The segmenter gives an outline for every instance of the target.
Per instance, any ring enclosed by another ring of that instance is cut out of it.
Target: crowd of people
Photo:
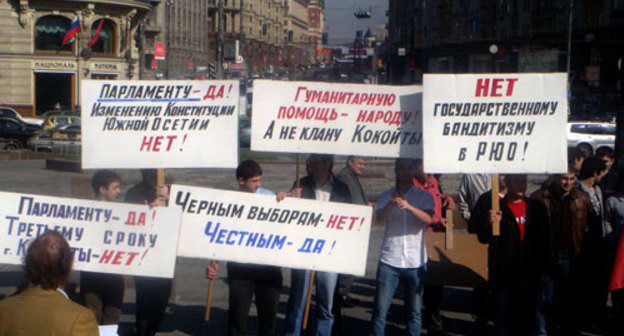
[[[333,174],[333,155],[311,154],[306,161],[306,176],[294,182],[291,190],[274,193],[261,187],[262,169],[254,160],[242,161],[235,172],[240,191],[274,196],[279,201],[289,197],[374,206],[376,222],[386,228],[378,263],[370,335],[384,335],[389,307],[398,287],[402,284],[407,335],[419,335],[424,327],[429,335],[442,335],[444,331],[440,310],[444,291],[441,285],[426,284],[427,258],[424,238],[426,231],[446,231],[445,210],[454,210],[458,201],[460,214],[468,223],[468,231],[477,235],[480,242],[488,245],[488,287],[473,288],[477,333],[489,334],[488,320],[494,320],[494,335],[575,335],[584,330],[618,334],[624,331],[624,289],[610,288],[614,317],[610,321],[605,320],[610,277],[624,217],[624,169],[618,173],[613,170],[614,152],[602,147],[595,155],[584,158],[580,152],[570,149],[567,172],[549,177],[537,191],[527,196],[527,176],[522,174],[500,176],[499,200],[500,211],[492,211],[491,175],[485,174],[463,174],[457,199],[442,192],[436,176],[424,172],[422,160],[396,159],[395,166],[396,183],[378,196],[376,204],[371,204],[359,180],[366,166],[364,157],[350,156],[338,174]],[[118,324],[121,316],[124,290],[123,275],[81,272],[79,305],[68,299],[63,289],[69,278],[73,257],[64,236],[49,231],[30,244],[24,262],[26,283],[11,297],[0,301],[0,335],[97,335],[97,325]],[[228,296],[228,335],[248,335],[247,321],[252,302],[257,306],[258,335],[301,336],[308,289],[312,280],[315,291],[316,305],[306,335],[350,335],[341,325],[342,310],[360,303],[349,294],[354,276],[327,272],[291,269],[290,291],[283,326],[278,326],[277,314],[282,284],[282,269],[277,266],[227,262]],[[171,290],[172,279],[136,276],[136,294],[135,335],[155,335],[163,318]],[[142,170],[142,182],[130,188],[125,195],[125,202],[164,207],[168,202],[168,187],[157,183],[156,170]],[[115,202],[121,193],[121,177],[113,171],[101,170],[94,174],[92,184],[95,200]],[[212,262],[205,268],[208,279],[217,277],[220,263]],[[493,234],[493,223],[500,223],[500,234]],[[48,329],[51,333],[33,332]]]

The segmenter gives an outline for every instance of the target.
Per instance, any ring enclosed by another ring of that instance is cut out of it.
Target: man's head
[[[48,231],[35,239],[29,246],[24,261],[25,277],[34,285],[39,285],[43,289],[54,289],[62,287],[68,282],[73,260],[73,256],[69,245],[63,236],[59,233],[55,231]]]
[[[245,160],[239,164],[236,170],[236,177],[239,184],[239,190],[248,192],[255,193],[261,184],[262,170],[258,163],[252,160]]]
[[[578,175],[585,157],[583,153],[583,152],[576,148],[568,148],[568,166],[573,168],[574,172]]]
[[[605,146],[602,146],[597,149],[595,153],[598,157],[604,161],[607,167],[607,169],[611,169],[611,167],[613,164],[615,160],[615,154],[614,150],[609,147]]]
[[[111,170],[97,170],[93,176],[92,181],[92,186],[96,199],[100,200],[109,201],[113,201],[117,199],[121,191],[120,187],[121,179],[119,175],[115,172]]]
[[[333,156],[325,154],[311,154],[308,158],[306,162],[306,167],[309,175],[318,183],[326,183],[331,173],[333,166]]]
[[[433,174],[429,174],[425,173],[422,159],[417,159],[415,160],[414,160],[416,167],[416,172],[414,175],[415,178],[422,183],[428,182],[433,176]]]
[[[594,183],[598,183],[603,176],[608,172],[607,167],[605,162],[597,156],[588,156],[583,162],[580,172],[579,176],[579,180],[586,180],[590,178],[594,178]]]
[[[506,196],[512,199],[516,199],[523,198],[527,187],[527,174],[506,174],[504,178],[505,183],[507,192],[506,191]]]
[[[357,156],[350,156],[347,158],[347,162],[346,164],[350,171],[356,176],[358,176],[362,175],[367,163],[365,159],[363,157]]]
[[[397,184],[405,184],[405,185],[413,183],[413,178],[416,174],[418,165],[417,160],[404,158],[400,158],[395,160],[395,171],[397,182]]]
[[[157,169],[142,169],[140,170],[142,178],[142,181],[151,185],[155,187],[157,184]]]

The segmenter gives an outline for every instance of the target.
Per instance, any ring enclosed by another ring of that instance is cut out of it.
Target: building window
[[[40,51],[51,51],[70,52],[73,50],[75,43],[64,45],[62,45],[63,40],[71,24],[71,20],[65,17],[58,15],[49,15],[39,18],[35,25],[35,50]]]
[[[95,40],[95,35],[96,35],[101,22],[101,28],[100,33],[95,42],[91,47],[92,51],[96,53],[107,54],[116,54],[116,41],[115,24],[111,20],[105,19],[99,19],[94,22],[91,26],[91,38]]]

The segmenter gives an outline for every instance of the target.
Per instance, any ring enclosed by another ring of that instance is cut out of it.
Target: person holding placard
[[[507,335],[513,332],[523,334],[546,335],[544,314],[545,304],[548,299],[547,285],[551,279],[553,268],[551,228],[546,209],[542,203],[525,197],[528,177],[524,174],[505,174],[506,195],[500,200],[500,212],[491,212],[491,192],[482,195],[473,210],[469,223],[469,231],[476,233],[480,242],[488,245],[488,279],[494,301],[494,315],[496,335]],[[496,236],[492,235],[492,223],[500,221],[500,235]]]
[[[135,276],[136,304],[136,320],[135,324],[136,334],[140,336],[154,335],[158,329],[164,315],[172,288],[173,279],[141,276]],[[125,202],[153,206],[165,206],[167,202],[169,193],[167,185],[157,185],[157,171],[154,169],[141,169],[142,182],[131,187],[127,192],[125,198]]]
[[[434,212],[434,201],[432,196],[428,193],[415,187],[413,183],[413,178],[417,172],[417,163],[411,159],[397,159],[395,163],[396,185],[380,195],[378,200],[377,221],[386,226],[377,272],[375,300],[372,321],[371,336],[380,336],[385,334],[386,317],[390,304],[399,282],[403,282],[405,286],[405,308],[407,312],[407,332],[409,336],[420,335],[422,324],[422,297],[425,280],[427,259],[425,246],[424,235],[427,228],[431,223]]]
[[[271,336],[276,334],[276,319],[282,282],[281,268],[276,266],[238,263],[229,261],[227,265],[227,270],[229,293],[228,326],[228,335],[234,336],[247,335],[246,324],[252,300],[254,296],[258,314],[258,336]],[[261,188],[262,169],[254,160],[247,160],[240,163],[236,170],[236,176],[240,191],[266,195],[276,195],[271,190]],[[206,273],[209,279],[215,279],[219,264],[215,262],[207,267]],[[281,198],[286,195],[280,193]]]
[[[120,319],[124,292],[124,279],[122,275],[116,274],[89,272],[84,271],[80,273],[80,290],[84,305],[93,311],[97,322],[101,325],[118,324]],[[111,170],[97,170],[92,177],[92,186],[96,200],[109,202],[113,202],[117,200],[121,191],[120,185],[121,181],[121,177],[115,172]]]
[[[301,198],[310,199],[326,202],[332,202],[351,203],[352,199],[347,185],[334,177],[332,173],[333,161],[333,156],[322,154],[311,154],[308,159],[306,165],[308,175],[302,178],[292,191],[294,195],[300,195]],[[317,303],[316,310],[316,336],[327,336],[331,335],[334,317],[332,313],[333,299],[338,277],[337,273],[323,272],[316,272],[315,282]],[[306,294],[309,286],[310,270],[291,269],[291,289],[287,307],[285,333],[286,336],[300,336],[301,325],[306,301]]]
[[[99,336],[98,327],[92,311],[71,301],[62,289],[69,279],[73,262],[73,254],[68,243],[58,231],[47,231],[34,240],[28,247],[24,261],[25,276],[29,282],[29,287],[15,295],[0,301],[0,336],[37,335]]]

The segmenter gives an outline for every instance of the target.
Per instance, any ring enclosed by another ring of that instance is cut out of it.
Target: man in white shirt
[[[413,159],[397,159],[395,165],[397,184],[380,195],[378,201],[377,220],[381,223],[386,225],[386,229],[377,272],[377,287],[372,322],[372,336],[384,335],[386,320],[386,315],[395,291],[401,280],[405,285],[405,308],[407,312],[407,335],[419,335],[422,323],[421,313],[423,288],[424,288],[427,258],[424,240],[424,234],[434,212],[434,202],[432,196],[425,191],[415,188],[413,182],[413,177],[416,173],[416,165]]]

